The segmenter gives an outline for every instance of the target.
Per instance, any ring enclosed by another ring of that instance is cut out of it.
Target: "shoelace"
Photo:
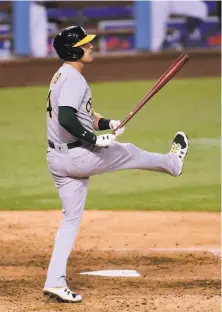
[[[68,295],[70,295],[70,293],[73,293],[67,288],[66,287],[64,291],[67,292]]]
[[[66,287],[64,291],[67,292],[68,295],[70,295],[70,294],[74,297],[76,297],[76,294],[71,291],[71,290],[67,288]]]

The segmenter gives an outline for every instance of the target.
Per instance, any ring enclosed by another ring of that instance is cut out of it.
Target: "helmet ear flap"
[[[78,60],[82,58],[84,54],[84,50],[82,48],[78,47],[73,47],[72,50],[72,59],[74,60]]]
[[[65,53],[60,57],[63,59],[67,61],[76,61],[82,58],[84,54],[84,50],[82,48],[78,47],[72,47],[68,49],[67,49]]]

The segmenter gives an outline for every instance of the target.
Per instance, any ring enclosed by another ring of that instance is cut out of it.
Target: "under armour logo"
[[[85,131],[83,131],[85,132],[81,135],[84,136],[88,133]]]

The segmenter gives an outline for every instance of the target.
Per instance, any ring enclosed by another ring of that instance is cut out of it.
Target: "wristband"
[[[99,130],[106,130],[110,129],[109,122],[110,124],[110,120],[109,119],[101,118],[100,118],[98,122],[98,126]]]

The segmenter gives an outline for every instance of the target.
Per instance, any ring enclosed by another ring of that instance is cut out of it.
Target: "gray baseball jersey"
[[[48,114],[47,119],[48,135],[48,139],[55,143],[67,143],[74,142],[79,139],[71,134],[60,125],[58,119],[58,106],[67,106],[72,107],[77,110],[77,116],[79,120],[86,129],[92,132],[94,131],[93,126],[93,121],[92,100],[91,91],[84,77],[72,66],[66,63],[65,62],[55,74],[51,81],[49,90],[48,99]]]

